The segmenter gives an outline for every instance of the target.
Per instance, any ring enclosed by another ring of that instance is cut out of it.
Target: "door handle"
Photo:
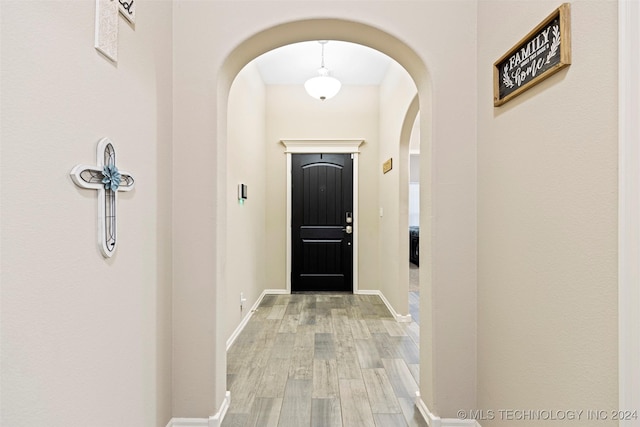
[[[353,227],[349,225],[347,226],[341,230],[345,232],[348,234],[352,234],[353,232]]]

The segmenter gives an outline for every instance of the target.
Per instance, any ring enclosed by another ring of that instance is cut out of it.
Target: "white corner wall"
[[[111,64],[93,48],[95,1],[52,2],[48,1],[1,1],[1,159],[0,278],[1,282],[0,425],[12,427],[90,425],[98,427],[166,425],[171,416],[171,286],[172,264],[171,231],[173,171],[171,157],[172,111],[172,2],[140,2],[135,30],[119,18],[119,64]],[[109,260],[102,258],[97,241],[97,192],[75,187],[68,173],[75,164],[95,162],[97,141],[104,136],[113,140],[117,153],[117,166],[132,173],[137,183],[134,191],[120,194],[118,206],[118,250]]]
[[[225,285],[227,303],[226,310],[225,339],[228,339],[267,287],[266,270],[269,251],[266,244],[267,163],[265,138],[266,132],[265,124],[266,90],[255,64],[249,64],[238,75],[232,86],[229,98],[228,126],[229,132],[227,159],[227,201],[228,279]],[[238,187],[240,183],[246,184],[248,197],[244,204],[238,202]],[[246,300],[240,309],[240,297],[241,293]]]
[[[383,214],[379,217],[380,241],[380,289],[395,310],[402,315],[408,314],[409,255],[409,233],[408,229],[409,207],[408,191],[409,175],[409,133],[406,133],[407,140],[402,140],[404,127],[411,104],[417,94],[416,86],[408,73],[397,62],[392,62],[380,86],[380,112],[379,117],[380,141],[377,177],[380,190],[380,209]],[[383,174],[381,164],[392,158],[392,170]]]
[[[605,409],[618,407],[617,212],[618,175],[617,126],[617,2],[579,1],[571,2],[572,65],[499,108],[494,108],[492,102],[492,64],[560,4],[552,1],[483,1],[479,2],[478,25],[478,397],[479,408],[568,409]],[[601,421],[587,419],[586,414],[578,424],[582,426],[602,425]],[[483,427],[510,425],[508,421],[482,421]],[[552,421],[535,425],[552,425]]]

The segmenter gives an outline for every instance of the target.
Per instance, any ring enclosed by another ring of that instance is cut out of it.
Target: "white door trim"
[[[360,151],[359,147],[364,143],[364,138],[358,138],[354,139],[282,139],[281,142],[285,147],[285,152],[287,156],[287,203],[286,226],[286,288],[288,293],[291,293],[292,253],[292,243],[291,245],[292,233],[291,227],[292,219],[292,205],[291,201],[292,195],[291,187],[292,181],[292,154],[313,153],[336,153],[353,154],[353,216],[354,220],[353,235],[353,273],[352,271],[353,290],[354,294],[358,289],[358,250],[359,218],[358,205],[359,195],[358,191],[359,185],[359,180],[358,157]]]
[[[618,2],[619,21],[619,88],[619,207],[618,237],[619,261],[618,271],[619,293],[619,410],[638,410],[637,404],[640,400],[640,314],[637,309],[640,304],[640,153],[639,145],[640,137],[640,126],[637,117],[640,107],[640,61],[638,53],[640,49],[640,3],[635,0],[622,0]],[[629,427],[640,427],[640,420],[631,420],[624,424]]]

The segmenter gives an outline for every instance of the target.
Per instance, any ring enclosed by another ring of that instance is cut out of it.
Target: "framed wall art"
[[[493,64],[494,90],[494,107],[500,106],[571,64],[570,3],[564,3],[554,11],[504,55]]]

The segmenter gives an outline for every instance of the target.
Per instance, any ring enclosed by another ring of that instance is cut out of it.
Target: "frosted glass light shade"
[[[323,67],[318,70],[320,75],[307,80],[304,85],[305,89],[309,95],[317,99],[322,100],[330,99],[336,95],[341,88],[341,82],[336,78],[329,76],[329,71]]]

